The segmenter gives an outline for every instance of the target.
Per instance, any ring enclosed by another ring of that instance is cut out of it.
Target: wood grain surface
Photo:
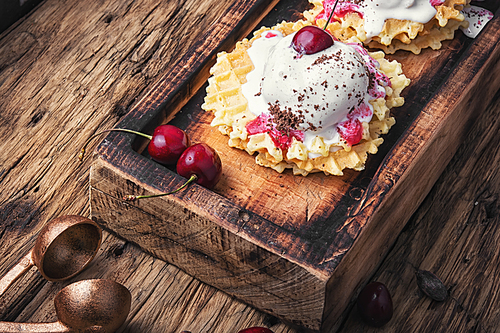
[[[0,271],[2,275],[32,248],[38,232],[46,222],[62,214],[78,214],[89,216],[88,182],[91,154],[81,165],[76,158],[83,142],[97,130],[114,127],[134,102],[143,96],[159,76],[163,75],[232,2],[217,1],[95,1],[79,2],[46,0],[39,8],[13,29],[0,35],[0,251]],[[473,111],[478,115],[474,127],[466,132],[464,142],[371,279],[385,282],[392,293],[395,306],[394,318],[383,329],[388,332],[498,332],[498,236],[498,198],[500,193],[498,123],[500,93],[497,87],[494,102]],[[5,321],[38,322],[55,320],[53,301],[55,294],[67,284],[81,279],[107,277],[124,284],[132,293],[132,310],[122,332],[235,332],[244,327],[259,325],[269,327],[276,333],[299,331],[196,280],[173,266],[146,254],[133,245],[107,233],[101,249],[90,268],[69,282],[47,283],[34,268],[0,299],[0,319]],[[430,270],[441,276],[450,292],[450,297],[443,303],[433,302],[419,292],[415,282],[414,267]],[[375,332],[359,321],[356,309],[352,309],[338,332]]]

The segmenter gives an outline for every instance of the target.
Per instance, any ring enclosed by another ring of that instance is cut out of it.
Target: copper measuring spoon
[[[43,277],[50,281],[59,281],[73,277],[80,272],[90,263],[97,253],[101,244],[102,236],[101,228],[93,221],[82,216],[74,215],[65,215],[52,220],[43,227],[38,236],[33,249],[20,260],[4,277],[0,279],[0,297],[19,278],[35,264]]]
[[[125,321],[131,308],[131,295],[128,289],[115,281],[102,279],[93,279],[89,280],[83,280],[69,285],[62,289],[56,296],[54,300],[55,308],[59,321],[51,323],[30,323],[0,322],[0,332],[6,333],[21,332],[30,332],[61,333],[65,332],[92,333],[111,333],[116,331]]]

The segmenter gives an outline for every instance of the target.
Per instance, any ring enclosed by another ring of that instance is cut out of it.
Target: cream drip
[[[471,38],[475,38],[489,21],[494,17],[493,13],[483,8],[476,6],[468,6],[463,9],[462,12],[464,15],[465,19],[469,24],[467,28],[461,27],[461,29],[465,35]]]

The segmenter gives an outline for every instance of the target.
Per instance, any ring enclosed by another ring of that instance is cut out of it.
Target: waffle
[[[404,20],[390,19],[386,20],[382,31],[378,36],[368,39],[365,32],[363,19],[357,13],[353,12],[348,13],[344,17],[332,19],[327,28],[335,37],[344,42],[361,42],[371,48],[379,49],[383,51],[387,54],[392,54],[398,50],[404,50],[419,54],[423,48],[441,49],[442,41],[453,39],[455,31],[461,27],[467,27],[468,23],[461,12],[464,6],[470,3],[470,0],[446,0],[442,5],[436,6],[437,13],[434,18],[426,24]],[[326,24],[327,17],[323,7],[323,0],[308,0],[315,6],[311,10],[304,12],[304,17],[309,21],[322,27]]]
[[[245,39],[237,43],[234,50],[230,53],[222,52],[218,54],[216,63],[211,69],[207,92],[202,109],[213,112],[214,118],[210,124],[217,127],[221,133],[229,137],[229,146],[245,150],[251,155],[256,154],[255,160],[257,164],[271,168],[281,173],[286,169],[293,169],[293,174],[305,176],[314,172],[323,172],[328,175],[342,175],[345,168],[363,171],[368,154],[375,154],[384,140],[379,136],[387,133],[396,121],[389,114],[390,108],[400,106],[404,103],[404,99],[400,96],[401,91],[409,84],[409,80],[402,74],[401,65],[395,61],[390,62],[384,58],[384,53],[380,51],[369,54],[380,63],[380,70],[390,78],[392,87],[386,87],[386,98],[373,99],[370,103],[374,109],[374,115],[369,123],[363,123],[363,138],[358,144],[351,146],[344,144],[334,147],[325,145],[321,138],[317,137],[309,152],[302,142],[293,139],[290,147],[285,151],[275,146],[270,136],[266,132],[249,136],[245,128],[246,124],[257,117],[248,108],[247,101],[242,92],[241,85],[246,82],[246,74],[252,71],[254,67],[246,51],[255,39],[260,37],[263,32],[272,29],[263,27],[254,33],[254,37],[250,40]],[[281,32],[286,36],[311,23],[304,21],[284,22],[272,28]],[[309,153],[314,153],[321,156],[314,158],[309,158]]]

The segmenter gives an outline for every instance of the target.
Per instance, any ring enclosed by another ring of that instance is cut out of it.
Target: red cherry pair
[[[186,133],[174,125],[159,125],[155,130],[148,146],[148,152],[152,159],[162,164],[169,165],[176,164],[177,173],[182,176],[190,179],[194,176],[197,177],[193,180],[198,184],[210,189],[214,187],[220,179],[222,167],[220,158],[216,151],[204,143],[199,143],[194,145],[190,145],[190,141]]]
[[[168,165],[176,164],[177,173],[182,176],[189,179],[184,185],[174,191],[156,196],[166,195],[174,193],[185,187],[193,181],[201,185],[210,189],[214,187],[220,179],[222,171],[222,166],[220,158],[216,151],[204,143],[199,143],[194,145],[190,145],[190,140],[184,131],[175,126],[166,124],[158,126],[154,131],[152,136],[139,132],[127,129],[113,129],[105,130],[94,135],[88,139],[81,151],[78,159],[82,160],[87,144],[95,137],[105,132],[118,131],[140,135],[150,140],[147,148],[151,158],[161,164]],[[151,196],[126,196],[124,200],[133,200]]]

